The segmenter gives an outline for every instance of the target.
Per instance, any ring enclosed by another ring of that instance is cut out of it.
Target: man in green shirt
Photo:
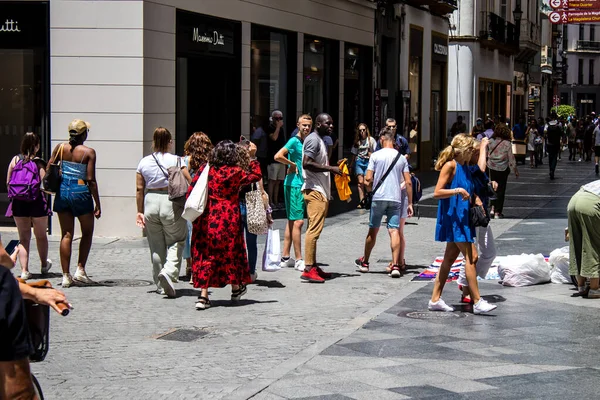
[[[280,267],[294,267],[300,271],[304,271],[305,267],[302,254],[301,241],[301,235],[305,210],[304,198],[301,189],[303,184],[302,169],[302,163],[303,155],[302,150],[304,138],[311,132],[312,124],[312,119],[310,115],[304,114],[299,117],[297,124],[297,134],[292,136],[285,145],[285,146],[278,151],[274,157],[275,161],[288,166],[287,173],[284,183],[284,192],[286,212],[288,221],[285,229],[284,240],[284,247]],[[291,247],[293,242],[296,259],[295,260],[290,257]]]

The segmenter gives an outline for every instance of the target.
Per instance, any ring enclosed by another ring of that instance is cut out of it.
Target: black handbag
[[[57,155],[59,159],[50,164],[46,171],[45,175],[42,181],[42,190],[46,193],[50,194],[54,194],[60,191],[60,187],[62,179],[62,159],[63,155],[64,143],[63,143],[60,148]]]
[[[359,204],[361,208],[368,210],[371,208],[373,195],[378,189],[382,184],[394,167],[401,155],[399,151],[398,154],[395,158],[390,166],[386,172],[382,177],[376,186],[371,192],[367,192]]]
[[[475,199],[472,195],[472,203],[469,209],[469,219],[471,227],[486,227],[489,225],[490,219],[489,215],[485,211],[484,207],[479,205],[475,204]]]

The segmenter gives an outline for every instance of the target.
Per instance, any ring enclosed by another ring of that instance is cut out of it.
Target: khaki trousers
[[[314,190],[305,190],[303,193],[304,201],[305,199],[308,218],[308,226],[305,237],[305,264],[307,267],[316,264],[316,254],[317,242],[323,229],[326,216],[327,215],[329,202],[322,193]]]
[[[145,210],[144,215],[146,222],[146,232],[151,254],[151,261],[153,265],[153,279],[158,288],[160,289],[158,278],[159,272],[165,272],[173,282],[178,282],[180,267],[188,229],[186,220],[181,216],[183,212],[183,206],[170,201],[166,192],[148,192],[145,196],[144,204]]]

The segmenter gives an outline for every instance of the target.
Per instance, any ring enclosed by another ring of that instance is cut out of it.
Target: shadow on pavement
[[[218,307],[233,307],[246,306],[254,304],[260,304],[277,303],[277,300],[273,300],[261,301],[249,299],[242,299],[237,301],[223,300],[211,300],[211,308]]]
[[[259,287],[276,288],[284,288],[287,287],[280,282],[276,280],[265,280],[257,279],[254,283],[255,285]]]

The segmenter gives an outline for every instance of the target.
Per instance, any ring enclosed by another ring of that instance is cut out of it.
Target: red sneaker
[[[324,283],[325,279],[319,275],[318,269],[317,268],[319,267],[312,266],[309,271],[304,271],[301,276],[301,279],[309,282],[310,283]]]
[[[319,276],[324,279],[330,279],[332,276],[332,274],[324,271],[320,267],[316,266],[317,271]]]

